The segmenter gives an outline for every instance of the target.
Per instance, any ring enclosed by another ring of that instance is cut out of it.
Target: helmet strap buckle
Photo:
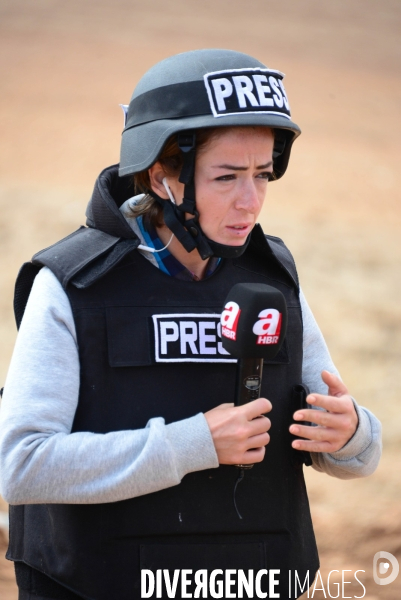
[[[181,151],[186,154],[187,153],[194,149],[195,149],[196,139],[196,134],[193,132],[187,132],[185,133],[179,133],[177,137],[177,139],[178,145]]]

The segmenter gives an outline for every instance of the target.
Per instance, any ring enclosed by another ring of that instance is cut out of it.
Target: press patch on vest
[[[213,115],[219,117],[245,113],[250,114],[267,113],[290,118],[290,107],[283,83],[284,74],[276,70],[253,68],[212,72],[204,75],[204,81]]]
[[[236,359],[230,358],[230,354],[223,348],[221,341],[221,333],[220,314],[210,313],[197,314],[193,313],[177,313],[173,314],[165,314],[153,315],[155,339],[155,362],[216,362],[235,363]]]

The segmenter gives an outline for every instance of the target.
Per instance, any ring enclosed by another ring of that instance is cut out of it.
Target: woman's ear
[[[164,199],[169,199],[165,188],[163,184],[163,178],[167,177],[160,162],[156,162],[155,164],[150,167],[148,171],[150,183],[152,190],[160,197]]]

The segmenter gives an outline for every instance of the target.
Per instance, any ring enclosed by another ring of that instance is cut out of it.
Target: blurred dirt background
[[[326,576],[330,570],[347,570],[348,582],[356,569],[366,588],[365,598],[398,600],[401,596],[401,576],[390,586],[378,586],[372,579],[373,554],[384,549],[401,559],[400,405],[401,385],[399,376],[401,352],[400,129],[401,3],[397,0],[202,0],[0,0],[1,137],[0,142],[0,382],[4,382],[15,338],[12,304],[13,287],[18,268],[37,251],[82,225],[86,206],[95,178],[102,168],[118,161],[122,117],[118,103],[128,103],[137,80],[154,63],[174,53],[205,47],[231,48],[253,54],[269,66],[284,71],[294,119],[304,130],[293,151],[289,170],[282,181],[272,184],[261,221],[266,231],[284,238],[296,257],[303,288],[327,340],[335,362],[354,396],[382,420],[384,432],[384,456],[376,473],[366,480],[338,481],[307,468],[307,478],[322,567],[321,571],[327,594]],[[17,600],[12,564],[3,560],[6,536],[4,528],[0,538],[0,600]],[[347,584],[344,597],[362,596],[362,586]],[[318,590],[314,598],[327,596]]]

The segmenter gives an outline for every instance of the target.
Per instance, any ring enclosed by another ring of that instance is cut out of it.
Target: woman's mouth
[[[237,236],[241,236],[245,234],[247,235],[250,231],[252,226],[251,224],[240,224],[236,225],[233,225],[227,226],[227,229],[233,234]]]

